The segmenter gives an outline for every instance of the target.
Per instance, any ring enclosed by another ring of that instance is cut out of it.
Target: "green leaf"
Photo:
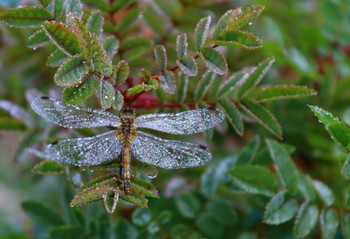
[[[55,83],[59,86],[64,87],[68,87],[83,83],[82,82],[82,80],[88,73],[89,72],[87,63],[83,58],[82,56],[78,55],[77,56],[73,56],[60,66],[56,72],[54,78]]]
[[[63,165],[51,160],[46,160],[42,161],[33,167],[32,170],[33,173],[43,174],[47,175],[56,174],[60,174],[64,173],[66,166]]]
[[[118,90],[115,90],[115,94],[114,101],[112,103],[112,107],[118,111],[119,112],[122,108],[124,104],[124,97],[122,93]]]
[[[182,215],[187,218],[195,218],[199,212],[200,210],[200,203],[196,197],[193,194],[185,192],[185,193],[178,194],[175,199],[176,204],[178,209],[181,214]]]
[[[106,38],[103,44],[103,47],[105,50],[110,59],[113,59],[114,55],[116,54],[119,47],[119,41],[114,36],[110,36]]]
[[[65,0],[52,0],[53,4],[54,4],[53,7],[53,12],[56,20],[57,19],[61,16],[64,6],[65,2]]]
[[[226,60],[223,55],[214,49],[212,48],[201,48],[200,51],[200,53],[207,67],[213,72],[219,75],[226,75],[228,72],[228,68]]]
[[[92,0],[84,0],[84,2],[85,2],[92,5],[95,8],[99,9],[103,11],[108,12],[111,10],[110,6],[107,0],[98,0],[100,1]]]
[[[70,1],[66,1],[65,5],[66,11],[67,13],[71,13],[76,16],[78,17],[82,17],[83,13],[82,5],[80,0],[68,0]]]
[[[70,204],[71,207],[77,207],[82,206],[101,200],[103,200],[105,194],[109,197],[114,195],[118,193],[118,189],[112,186],[98,186],[100,187],[95,187],[91,189],[88,189],[84,191],[82,191],[78,194],[75,195]]]
[[[250,97],[260,102],[273,101],[275,100],[286,99],[298,98],[308,96],[316,95],[318,93],[312,89],[310,89],[306,87],[294,85],[275,85],[273,86],[264,86],[264,87],[253,90],[251,92],[248,97]]]
[[[251,33],[246,32],[239,30],[227,30],[222,32],[218,35],[214,41],[215,44],[221,46],[225,46],[242,47],[248,49],[256,49],[262,47],[262,41]]]
[[[237,156],[236,163],[236,165],[240,165],[251,164],[255,157],[257,153],[260,146],[260,137],[258,136],[256,136],[248,142],[240,151]]]
[[[245,97],[249,92],[252,89],[260,83],[262,78],[267,72],[275,61],[273,57],[272,58],[268,58],[262,62],[256,67],[254,71],[250,73],[250,74],[239,88],[238,91],[237,96],[241,99]]]
[[[322,239],[331,239],[335,237],[339,223],[339,221],[337,213],[335,210],[335,209],[330,208],[326,208],[322,210],[320,217],[320,225],[321,229]]]
[[[142,227],[142,226],[146,226],[151,220],[151,214],[149,209],[143,208],[137,208],[132,215],[132,222],[136,225]]]
[[[277,171],[284,185],[288,188],[290,188],[296,191],[298,191],[298,173],[297,169],[292,160],[288,151],[285,146],[281,144],[276,141],[267,139],[266,142],[271,158],[276,166],[277,166]]]
[[[142,14],[141,10],[139,9],[133,8],[135,9],[130,10],[118,23],[115,28],[116,33],[117,32],[124,31],[133,25],[136,21]]]
[[[173,215],[172,211],[168,210],[163,210],[165,211],[160,212],[157,218],[157,220],[160,222],[158,223],[165,224],[169,223]]]
[[[160,72],[164,72],[166,71],[167,61],[167,56],[166,51],[163,45],[156,45],[154,49],[155,58],[157,67]]]
[[[21,120],[13,119],[14,118],[1,117],[0,120],[0,130],[25,130],[27,129],[27,125]]]
[[[51,21],[52,22],[47,22],[43,23],[43,28],[45,32],[50,38],[57,47],[71,55],[74,55],[80,52],[80,50],[81,46],[79,42],[76,34],[69,28],[65,25],[59,22]]]
[[[264,195],[269,197],[272,196],[279,186],[278,181],[275,175],[265,167],[256,165],[244,165],[240,166],[237,166],[227,172],[233,176],[234,181],[242,188],[246,191],[251,193]]]
[[[178,83],[178,87],[175,97],[176,95],[176,101],[180,103],[183,103],[185,101],[187,93],[188,83],[188,77],[186,75],[179,73],[178,76],[178,80],[177,78]]]
[[[244,131],[244,127],[242,118],[239,111],[235,105],[235,104],[226,99],[223,99],[219,101],[219,105],[221,109],[222,109],[226,116],[226,117],[233,127],[237,133],[241,136],[243,135]]]
[[[61,238],[69,239],[73,239],[80,238],[83,233],[83,229],[78,225],[66,225],[62,226],[56,227],[54,229],[50,231],[50,238],[57,239],[63,239]]]
[[[195,31],[195,49],[198,51],[200,51],[204,44],[207,38],[208,34],[209,27],[211,22],[211,18],[209,15],[208,17],[202,18],[197,24]]]
[[[335,199],[333,193],[329,187],[320,181],[316,180],[313,180],[313,184],[319,196],[322,200],[327,206],[331,206],[334,202]]]
[[[100,86],[99,88],[101,105],[104,110],[105,110],[108,108],[110,108],[115,98],[115,90],[112,84],[109,82],[105,80],[101,80],[100,82]]]
[[[122,217],[121,217],[116,221],[115,225],[116,224],[113,235],[116,237],[114,238],[132,239],[136,239],[138,235],[138,231],[129,221]],[[111,227],[107,227],[108,229]]]
[[[346,180],[349,180],[350,178],[350,154],[348,154],[347,158],[343,165],[342,170],[343,171],[341,171]]]
[[[117,84],[121,84],[124,83],[127,78],[129,74],[129,70],[130,70],[127,62],[123,60],[121,60],[118,64],[115,69],[115,72],[113,76],[114,76]]]
[[[131,169],[145,174],[152,178],[156,177],[158,175],[158,171],[156,167],[152,165],[144,163],[140,161],[134,160],[131,166]]]
[[[152,184],[142,179],[135,177],[131,177],[131,182],[132,188],[136,187],[137,189],[138,190],[144,194],[144,195],[152,197],[159,198],[159,195],[157,190],[155,186]]]
[[[177,38],[176,43],[176,47],[177,55],[180,60],[187,54],[187,49],[188,45],[187,40],[187,35],[185,32],[184,34],[178,35]]]
[[[307,203],[303,203],[305,204],[302,204],[298,212],[294,227],[294,234],[295,238],[303,238],[307,236],[315,226],[316,226],[319,212],[317,207],[314,205],[310,205]]]
[[[258,17],[263,10],[264,10],[265,6],[257,5],[248,8],[239,15],[234,20],[227,28],[230,30],[242,29],[246,27],[251,24],[254,19]]]
[[[241,71],[235,73],[221,84],[218,93],[218,97],[221,99],[225,97],[230,97],[231,99],[234,95],[235,90],[236,91],[239,86],[239,84],[245,81],[246,79],[250,74],[254,68],[250,68],[248,69],[244,69]]]
[[[224,234],[224,229],[223,225],[218,222],[214,217],[214,215],[208,212],[203,212],[199,217],[196,222],[196,224],[201,231],[205,234],[211,238],[222,238],[223,232]]]
[[[350,213],[348,212],[343,212],[340,217],[341,223],[341,224],[342,233],[345,239],[350,238]]]
[[[69,56],[63,51],[59,49],[58,49],[51,53],[51,54],[48,58],[46,64],[52,67],[57,67],[61,65],[63,63],[68,60]]]
[[[278,225],[286,222],[293,218],[296,214],[298,210],[298,203],[294,200],[290,199],[292,200],[285,201],[285,199],[286,191],[283,191],[279,192],[275,195],[273,197],[267,205],[265,209],[264,216],[264,222],[271,225]]]
[[[92,33],[98,38],[100,38],[103,30],[104,19],[100,12],[98,11],[96,11],[92,13],[88,20],[87,25],[88,31]]]
[[[50,40],[50,38],[46,35],[44,31],[40,30],[36,32],[29,37],[27,42],[27,46],[34,49],[34,50],[39,47],[43,46],[49,42]]]
[[[26,214],[30,217],[35,221],[40,223],[41,224],[49,226],[54,226],[52,227],[63,225],[63,218],[50,208],[39,202],[34,201],[30,200],[28,200],[21,203],[22,208]]]
[[[317,106],[312,106],[308,105],[318,119],[324,124],[326,129],[331,136],[333,140],[343,147],[349,151],[350,151],[350,130],[348,126],[337,118],[335,117],[329,112]]]
[[[238,20],[238,16],[242,13],[242,9],[240,8],[235,8],[237,9],[227,11],[223,16],[221,16],[217,24],[213,33],[213,37],[215,40],[217,36],[228,27],[228,26],[236,17]]]
[[[233,207],[224,200],[222,198],[216,197],[215,196],[208,204],[208,210],[216,220],[220,223],[224,225],[232,225],[238,222],[238,217],[237,213]]]
[[[144,91],[145,89],[145,85],[143,84],[139,84],[133,87],[128,89],[127,94],[130,95],[134,94],[138,94]]]
[[[64,89],[63,95],[63,99],[66,103],[73,104],[78,104],[84,102],[94,94],[98,88],[99,84],[99,80],[97,76],[95,74],[91,73],[82,78],[82,84]]]
[[[176,84],[175,77],[174,73],[170,71],[166,71],[164,75],[160,75],[159,78],[160,84],[164,91],[169,94],[175,94],[176,92]]]
[[[194,96],[194,100],[197,102],[201,100],[204,96],[210,87],[214,77],[212,72],[207,72],[202,78],[198,84],[197,85]]]
[[[177,64],[183,72],[184,73],[189,76],[196,76],[198,72],[198,68],[196,62],[193,57],[187,56],[183,56],[182,59],[176,61]]]
[[[255,119],[264,127],[273,134],[279,138],[282,138],[282,131],[281,127],[276,119],[270,111],[259,103],[251,101],[244,101],[243,104],[240,104],[241,108],[247,113]]]
[[[50,0],[37,0],[41,6],[45,8],[50,4]]]
[[[298,174],[298,189],[300,193],[306,201],[314,201],[316,197],[316,189],[313,183],[312,179],[309,175],[305,175],[300,172]]]
[[[116,12],[119,11],[120,11],[128,6],[133,2],[135,1],[133,0],[121,0],[113,2],[112,7],[112,11]]]
[[[47,10],[42,8],[28,7],[22,7],[20,8],[16,8],[3,12],[0,16],[0,20],[12,27],[35,27],[40,26],[43,22],[52,20],[53,18],[52,14]]]

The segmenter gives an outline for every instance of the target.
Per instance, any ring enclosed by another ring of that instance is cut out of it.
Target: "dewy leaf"
[[[116,54],[119,47],[119,41],[113,36],[111,36],[106,38],[103,44],[103,47],[105,50],[110,59],[113,59],[114,55]]]
[[[230,23],[242,13],[242,8],[235,8],[237,9],[227,11],[219,20],[217,24],[213,33],[214,40],[223,30],[225,30]]]
[[[179,194],[178,194],[175,199],[176,204],[178,209],[181,214],[182,215],[187,218],[195,218],[199,212],[200,210],[200,203],[196,197],[192,194],[187,192]]]
[[[252,101],[244,101],[243,104],[240,104],[241,108],[247,113],[255,119],[264,127],[273,134],[279,138],[283,137],[282,136],[282,131],[281,127],[276,119],[270,111],[259,103]]]
[[[185,100],[187,94],[188,82],[188,77],[184,74],[179,73],[177,81],[178,81],[178,86],[176,94],[176,101],[180,103],[183,103]]]
[[[219,75],[226,75],[228,72],[228,68],[226,60],[223,55],[214,49],[212,48],[201,48],[200,51],[200,53],[206,65],[209,69],[210,70]]]
[[[320,225],[321,229],[322,239],[331,239],[335,237],[339,223],[339,221],[337,213],[335,210],[335,209],[330,208],[326,208],[322,210],[320,217]]]
[[[274,196],[267,205],[265,209],[264,216],[264,222],[271,225],[278,225],[284,223],[288,221],[295,216],[298,210],[298,203],[294,200],[293,199],[286,201],[285,200],[286,191],[281,191]]]
[[[34,49],[35,50],[37,48],[42,46],[46,44],[50,41],[50,38],[46,35],[44,31],[40,30],[36,32],[29,37],[27,42],[27,46]]]
[[[237,166],[227,172],[233,176],[235,182],[241,187],[245,190],[250,193],[259,194],[271,197],[277,189],[279,185],[276,176],[270,171],[266,168],[262,166],[254,165],[244,165],[240,166]]]
[[[154,49],[155,58],[157,67],[160,72],[164,72],[166,71],[167,61],[167,56],[166,51],[163,45],[156,45]]]
[[[82,5],[80,0],[68,0],[70,1],[66,1],[65,5],[66,11],[67,13],[71,13],[76,16],[78,17],[82,17],[83,13]]]
[[[350,213],[348,212],[343,212],[340,217],[341,223],[341,227],[342,233],[345,239],[350,238]]]
[[[345,179],[349,180],[350,178],[350,154],[348,154],[347,158],[343,165],[342,170],[343,171],[341,171],[343,175],[345,178]]]
[[[331,206],[333,203],[335,199],[333,193],[329,187],[320,181],[316,180],[313,180],[313,184],[319,196],[322,200],[327,206]]]
[[[214,77],[212,72],[208,72],[204,75],[203,75],[200,81],[197,85],[194,96],[195,101],[200,101],[204,96],[210,87]]]
[[[112,186],[99,186],[101,187],[96,187],[90,190],[83,191],[80,193],[75,195],[70,204],[71,207],[77,207],[81,206],[101,200],[103,200],[104,195],[109,196],[116,194],[118,189]]]
[[[226,46],[241,47],[249,49],[256,49],[262,47],[262,41],[251,33],[246,32],[239,30],[235,30],[231,31],[227,30],[228,31],[224,31],[219,35],[218,35],[214,41],[215,44],[221,46]]]
[[[350,151],[350,130],[348,126],[337,118],[335,117],[329,112],[317,106],[312,106],[308,105],[318,119],[324,124],[326,129],[331,136],[333,140],[342,146],[349,151]]]
[[[115,90],[112,84],[105,80],[101,80],[100,83],[100,90],[99,88],[100,95],[101,105],[104,110],[111,107],[115,97]]]
[[[75,54],[79,53],[81,47],[76,34],[69,28],[65,25],[59,22],[53,21],[49,22],[45,22],[43,25],[43,28],[45,32],[55,44],[56,46],[71,55],[75,55]]]
[[[272,86],[265,86],[261,88],[258,88],[250,92],[249,96],[257,101],[262,102],[278,100],[283,99],[289,99],[315,95],[318,93],[314,90],[306,87],[294,85],[276,85]]]
[[[227,96],[231,98],[232,97],[234,92],[238,87],[240,83],[245,81],[245,80],[250,74],[253,69],[254,71],[254,68],[250,68],[250,71],[245,70],[245,69],[241,71],[235,73],[221,84],[220,88],[219,89],[218,96],[220,99],[225,97]]]
[[[124,104],[124,99],[123,95],[119,90],[115,90],[115,94],[114,101],[112,103],[112,107],[118,111],[119,112],[122,108]]]
[[[319,212],[317,207],[314,205],[310,205],[306,202],[307,203],[302,204],[298,212],[297,218],[295,222],[294,229],[294,234],[295,238],[303,238],[307,236],[315,226],[316,226]]]
[[[51,53],[51,54],[48,58],[46,64],[52,67],[57,67],[59,66],[66,61],[69,57],[65,52],[59,49],[58,49]]]
[[[81,56],[77,55],[78,56],[73,56],[60,66],[60,67],[56,72],[54,77],[55,83],[59,86],[64,87],[68,87],[73,86],[79,84],[83,83],[82,82],[83,77],[87,75],[89,71],[85,61]]]
[[[142,84],[140,84],[136,85],[131,88],[128,89],[127,94],[129,95],[134,94],[138,94],[144,91],[145,90],[145,86],[143,82]]]
[[[121,84],[124,83],[127,78],[129,74],[129,67],[127,62],[123,60],[121,60],[118,64],[115,69],[115,75],[114,73],[115,79],[117,84]]]
[[[276,166],[277,171],[285,186],[294,190],[294,191],[298,191],[298,173],[297,169],[292,160],[288,151],[285,146],[281,144],[276,141],[267,139],[266,142],[271,158]]]
[[[188,56],[183,56],[182,58],[176,61],[177,64],[183,72],[184,73],[189,76],[196,76],[198,72],[196,61],[192,57]]]
[[[268,58],[259,64],[246,80],[243,83],[238,90],[237,96],[241,99],[245,97],[249,92],[252,89],[260,83],[262,78],[267,72],[270,68],[271,66],[274,62],[275,61],[273,57],[269,58]]]
[[[161,82],[161,87],[163,88],[166,93],[171,94],[175,94],[176,92],[176,83],[174,73],[170,71],[166,71],[164,75],[160,75],[159,78],[160,84]]]
[[[188,45],[187,40],[187,34],[182,34],[177,36],[176,45],[177,55],[180,60],[187,54],[187,49]]]
[[[220,107],[223,111],[225,113],[226,117],[229,121],[237,133],[241,136],[243,135],[244,131],[244,127],[242,118],[240,114],[240,113],[234,103],[233,103],[226,99],[223,99],[219,101],[219,105]]]
[[[15,8],[2,13],[0,16],[0,20],[9,25],[13,27],[35,27],[40,26],[43,22],[52,20],[53,18],[52,14],[47,10],[42,8],[28,7],[25,7],[21,8]]]
[[[64,89],[63,95],[63,99],[66,103],[73,104],[77,104],[81,103],[85,101],[93,95],[98,88],[99,84],[99,80],[97,76],[95,74],[91,73],[82,78],[82,84]]]
[[[233,207],[228,203],[226,201],[219,197],[214,197],[208,204],[208,210],[219,223],[226,225],[232,225],[238,222],[238,217],[237,213]]]
[[[142,13],[140,9],[135,8],[131,10],[118,22],[118,23],[115,28],[116,33],[117,32],[124,31],[135,23],[138,18],[142,15]]]
[[[88,31],[92,33],[98,38],[100,38],[102,33],[104,20],[103,17],[99,11],[96,11],[92,13],[88,20],[87,25]]]
[[[159,195],[157,190],[155,186],[152,184],[142,179],[135,177],[131,177],[131,187],[136,189],[146,196],[154,197],[155,198],[159,198]]]
[[[35,173],[48,175],[55,174],[60,174],[64,173],[66,166],[63,165],[51,160],[43,160],[32,168],[32,172]]]
[[[239,15],[234,20],[227,28],[227,29],[232,30],[239,30],[244,28],[249,25],[251,25],[252,21],[259,16],[262,11],[263,11],[265,7],[260,5],[256,5],[248,8]]]
[[[202,18],[197,24],[195,31],[195,48],[198,52],[202,48],[207,38],[208,34],[209,26],[211,22],[211,18],[209,15],[208,17]]]

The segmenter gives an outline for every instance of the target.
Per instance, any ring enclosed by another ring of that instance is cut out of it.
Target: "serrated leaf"
[[[141,192],[146,196],[155,197],[155,198],[159,198],[159,195],[157,190],[155,186],[152,184],[146,181],[136,177],[131,177],[131,180],[132,188],[135,188],[135,186],[137,190]]]
[[[221,16],[214,30],[213,34],[213,38],[216,39],[216,38],[221,32],[227,28],[230,23],[242,13],[242,8],[235,8],[237,9],[227,11],[223,16]]]
[[[63,99],[66,103],[71,104],[78,104],[84,102],[94,94],[98,88],[99,84],[99,80],[97,76],[95,74],[91,73],[82,78],[82,82],[80,85],[67,88],[64,89],[63,95]]]
[[[53,174],[60,174],[64,173],[66,166],[63,165],[51,160],[46,160],[42,161],[33,167],[32,170],[33,173],[44,174],[50,175]]]
[[[125,201],[136,205],[143,208],[146,208],[147,206],[148,201],[144,195],[135,188],[134,187],[131,191],[130,195],[126,195],[123,191],[120,191],[120,196],[119,194],[120,199],[124,200]]]
[[[341,226],[342,233],[345,239],[350,238],[350,213],[348,212],[343,212],[340,217],[341,223],[340,222]]]
[[[40,26],[43,22],[48,21],[53,19],[53,17],[51,13],[47,10],[42,8],[28,7],[23,7],[19,8],[15,8],[2,13],[0,16],[0,20],[4,22],[6,24],[13,27],[35,27]]]
[[[272,58],[268,58],[260,63],[255,69],[243,83],[239,88],[237,94],[238,98],[241,99],[245,97],[249,92],[252,89],[260,83],[262,78],[267,72],[270,68],[274,61],[274,60],[273,56]]]
[[[216,197],[209,202],[207,206],[208,210],[213,216],[217,221],[224,225],[232,225],[238,222],[238,217],[237,213],[233,207],[224,200],[222,198]]]
[[[83,13],[82,5],[80,0],[70,0],[65,2],[65,8],[67,13],[71,13],[76,16],[78,17],[82,17]]]
[[[79,84],[83,83],[82,82],[83,77],[87,75],[89,71],[88,67],[84,59],[79,55],[75,56],[73,56],[70,58],[59,67],[55,74],[54,79],[55,83],[59,86],[64,87],[68,87],[73,86]]]
[[[233,95],[234,91],[238,88],[239,84],[240,84],[246,80],[246,79],[250,74],[254,68],[249,68],[249,70],[245,69],[241,71],[235,73],[221,84],[221,85],[218,92],[218,96],[220,99],[225,97],[227,96],[231,98],[233,97]]]
[[[142,14],[141,10],[139,9],[133,8],[135,9],[130,10],[118,23],[115,28],[115,32],[124,31],[134,24],[136,21]]]
[[[201,100],[204,96],[210,87],[214,77],[212,72],[208,72],[204,75],[203,75],[200,81],[197,85],[195,92],[194,98],[197,102]]]
[[[83,191],[80,193],[75,195],[70,204],[71,207],[77,207],[81,206],[101,200],[103,200],[103,195],[110,196],[111,196],[117,193],[118,189],[114,187],[110,186],[99,186],[101,187],[96,187],[90,190]]]
[[[59,49],[58,49],[51,53],[47,60],[47,65],[53,67],[57,67],[61,65],[63,63],[68,60],[69,56],[68,57],[67,53],[66,53]]]
[[[222,224],[217,221],[214,217],[214,215],[208,212],[203,212],[199,217],[196,222],[197,227],[206,235],[210,237],[211,238],[222,238],[222,236],[224,232],[224,228]]]
[[[175,77],[174,73],[170,71],[166,71],[164,75],[160,75],[159,78],[160,84],[164,91],[169,94],[175,94],[176,92],[176,84]]]
[[[226,99],[223,99],[219,101],[219,105],[221,109],[222,109],[226,116],[226,117],[233,127],[237,133],[241,136],[243,135],[244,131],[244,127],[242,118],[239,111],[235,105],[235,104]]]
[[[119,62],[115,69],[115,74],[113,75],[117,84],[121,84],[124,83],[127,78],[129,74],[129,67],[127,62],[123,60]]]
[[[285,146],[281,144],[276,141],[267,139],[266,142],[271,158],[276,166],[278,174],[282,180],[283,184],[288,188],[290,188],[296,191],[298,191],[298,171],[292,160],[288,151]]]
[[[112,84],[109,82],[105,80],[101,80],[100,82],[100,86],[99,88],[101,105],[104,110],[111,107],[112,104],[115,98],[115,90]]]
[[[200,209],[200,204],[198,200],[193,194],[189,193],[181,193],[176,196],[175,201],[178,209],[181,214],[182,215],[187,218],[193,218],[199,213]]]
[[[44,31],[40,30],[36,32],[29,37],[27,42],[27,46],[34,49],[34,50],[39,47],[43,46],[49,42],[50,40],[50,39],[46,34]]]
[[[226,60],[223,55],[214,49],[212,48],[201,48],[200,50],[200,54],[202,57],[207,67],[213,72],[219,75],[226,75],[228,72],[228,68]]]
[[[327,206],[331,206],[333,203],[335,199],[333,193],[329,187],[320,181],[316,180],[313,180],[313,184],[319,196],[322,200]]]
[[[187,49],[188,45],[187,40],[187,34],[183,33],[185,34],[178,35],[177,38],[176,43],[176,47],[177,55],[180,60],[187,54]]]
[[[104,19],[100,12],[98,11],[94,11],[89,18],[87,23],[87,27],[88,31],[95,35],[98,38],[100,38],[103,30]]]
[[[349,151],[350,151],[350,130],[348,126],[343,122],[338,119],[339,118],[335,117],[329,112],[317,106],[312,106],[308,105],[318,119],[324,124],[326,129],[331,136],[333,140],[343,147]]]
[[[176,101],[180,103],[183,103],[185,101],[187,93],[188,81],[188,77],[186,75],[182,74],[178,74],[178,88],[176,94]]]
[[[259,103],[251,101],[244,101],[243,104],[240,104],[241,108],[248,114],[256,120],[264,127],[273,134],[279,138],[282,138],[282,131],[281,127],[276,119],[270,111]]]
[[[92,179],[79,188],[76,192],[76,196],[77,195],[84,193],[97,187],[104,186],[111,186],[120,182],[119,175],[114,173],[110,173]]]
[[[130,95],[134,94],[138,94],[144,91],[145,89],[145,85],[143,84],[139,84],[135,86],[132,86],[134,87],[128,89],[127,94]]]
[[[312,89],[310,89],[306,87],[294,85],[275,85],[273,86],[264,86],[264,87],[253,90],[251,92],[248,97],[250,97],[256,100],[256,101],[263,102],[271,101],[283,99],[289,99],[315,95],[318,93]]]
[[[239,15],[234,20],[227,28],[230,30],[242,29],[251,24],[254,19],[258,17],[263,10],[264,10],[265,6],[257,5],[248,8]]]
[[[343,171],[341,171],[346,180],[350,179],[350,154],[348,154],[347,158],[343,165],[342,170]]]
[[[119,41],[113,36],[111,36],[106,38],[103,44],[103,47],[105,50],[110,59],[113,59],[114,55],[116,54],[119,47]]]
[[[30,217],[35,221],[38,222],[43,225],[46,225],[54,227],[62,225],[64,224],[62,217],[50,208],[43,204],[39,202],[30,200],[28,200],[21,203],[22,208],[26,214]]]
[[[264,222],[271,225],[278,225],[286,222],[293,218],[296,214],[298,210],[298,203],[294,200],[290,199],[292,200],[285,201],[285,199],[286,191],[282,191],[273,196],[273,197],[267,205],[265,209],[264,216]]]
[[[195,59],[189,56],[183,56],[182,59],[176,61],[177,64],[183,72],[184,73],[189,76],[196,76],[198,72],[198,68]]]
[[[114,101],[112,103],[112,107],[118,111],[119,112],[122,108],[124,104],[124,97],[122,93],[118,90],[116,90],[115,93]]]
[[[314,205],[309,205],[308,203],[304,203],[300,208],[298,212],[297,218],[295,222],[294,229],[294,236],[297,238],[303,238],[307,236],[315,226],[316,226],[319,212],[317,207]]]
[[[246,32],[238,30],[231,31],[227,30],[222,32],[218,35],[214,41],[215,44],[221,46],[226,46],[241,47],[249,49],[256,49],[262,47],[262,41],[251,33]]]
[[[235,182],[242,188],[246,191],[250,193],[259,194],[271,197],[277,189],[279,185],[276,176],[270,171],[266,168],[262,166],[254,165],[244,165],[240,166],[237,166],[227,172],[232,175]]]
[[[166,71],[167,61],[167,56],[166,51],[163,45],[156,45],[154,49],[155,58],[157,67],[160,72],[164,72]]]
[[[207,38],[208,34],[209,27],[211,22],[211,18],[209,15],[208,17],[202,18],[197,24],[195,31],[195,49],[198,51],[200,51],[204,44]]]
[[[320,217],[320,225],[321,229],[322,239],[331,239],[335,237],[339,223],[339,221],[337,213],[334,209],[330,208],[326,208],[322,210]]]
[[[153,178],[157,176],[158,175],[158,171],[156,167],[152,165],[144,163],[140,161],[134,160],[131,166],[131,170],[132,169],[139,172],[143,173],[147,175],[151,178]]]

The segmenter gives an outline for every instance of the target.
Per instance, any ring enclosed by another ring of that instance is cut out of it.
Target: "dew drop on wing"
[[[153,175],[147,175],[148,178],[153,179],[157,177],[157,174]]]

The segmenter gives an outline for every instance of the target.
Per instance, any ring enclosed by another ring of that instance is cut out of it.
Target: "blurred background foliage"
[[[63,176],[44,176],[31,173],[31,167],[40,160],[28,157],[21,146],[24,141],[30,142],[41,136],[31,130],[17,125],[15,130],[0,130],[0,238],[231,238],[244,239],[267,238],[293,238],[293,220],[275,227],[263,223],[264,208],[270,200],[262,195],[247,194],[237,186],[226,172],[243,159],[249,158],[257,164],[269,167],[271,164],[264,141],[272,135],[258,124],[248,123],[243,137],[237,135],[231,127],[221,126],[209,146],[214,156],[212,162],[203,167],[183,170],[161,170],[157,178],[152,181],[159,190],[160,198],[149,200],[149,209],[139,208],[120,203],[116,212],[109,216],[98,202],[82,208],[68,208],[73,194],[71,187]],[[145,0],[134,3],[142,9],[145,22],[138,34],[153,39],[154,43],[166,45],[169,58],[176,59],[175,45],[176,35],[180,33],[192,33],[199,19],[208,15],[216,19],[230,9],[260,4],[265,6],[265,10],[249,29],[264,42],[262,49],[251,51],[239,48],[228,48],[225,53],[231,73],[256,64],[268,57],[275,56],[275,63],[263,80],[265,84],[290,84],[307,86],[318,91],[318,96],[268,103],[268,107],[279,121],[283,130],[283,143],[291,145],[292,158],[299,171],[325,183],[334,192],[335,208],[349,208],[350,185],[340,173],[346,154],[328,135],[323,126],[319,124],[306,104],[318,105],[337,116],[345,122],[350,123],[350,41],[350,0],[289,0],[279,1],[173,0],[169,1]],[[34,51],[26,46],[26,40],[30,34],[29,29],[12,28],[2,25],[0,29],[0,98],[9,100],[28,109],[28,89],[34,88],[46,93],[50,91],[60,97],[53,83],[54,69],[46,66],[49,48],[41,48]],[[129,53],[129,64],[134,67],[143,66],[153,66],[153,62],[136,56],[140,50],[135,48]],[[1,0],[1,12],[31,1]],[[321,238],[319,229],[312,231],[307,238]],[[338,230],[335,238],[350,238],[348,233]],[[93,7],[93,0],[84,0],[86,6]],[[149,46],[149,51],[141,54],[153,54],[153,49]],[[0,111],[1,117],[7,117],[6,111]],[[122,34],[129,34],[135,29],[131,28]],[[41,132],[41,134],[55,134],[55,132]],[[71,133],[61,132],[60,137]],[[2,121],[0,128],[6,128]],[[179,32],[173,31],[174,26]]]

